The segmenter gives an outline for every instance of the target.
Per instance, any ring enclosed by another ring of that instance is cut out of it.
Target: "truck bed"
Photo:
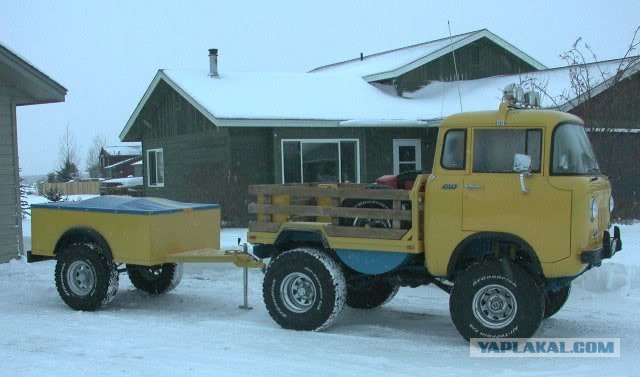
[[[418,175],[413,190],[379,189],[368,189],[362,185],[337,184],[254,185],[249,187],[249,193],[256,196],[256,201],[249,205],[249,213],[256,215],[256,220],[249,223],[249,242],[256,244],[273,244],[281,232],[287,229],[301,229],[321,232],[332,248],[360,250],[399,251],[407,253],[423,253],[422,241],[421,211],[423,204],[426,175]],[[344,219],[362,218],[386,220],[392,226],[384,228],[375,228],[351,226],[345,224]],[[348,199],[374,200],[390,204],[390,209],[368,208],[353,208],[344,206]]]

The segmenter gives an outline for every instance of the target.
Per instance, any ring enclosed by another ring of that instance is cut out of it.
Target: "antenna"
[[[450,25],[449,21],[447,21],[448,25],[449,32],[450,38],[450,44],[451,50],[453,57],[454,67],[456,80],[459,99],[460,109],[461,113],[463,110],[461,96],[459,81],[459,79],[457,67],[455,55],[455,52],[453,48],[453,43]]]

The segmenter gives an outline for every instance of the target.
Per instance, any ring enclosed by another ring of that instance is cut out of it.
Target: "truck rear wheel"
[[[571,284],[570,284],[556,291],[549,291],[545,292],[545,304],[544,319],[548,318],[552,316],[558,312],[564,305],[567,301],[569,297],[571,289]]]
[[[346,282],[342,269],[331,257],[319,250],[308,248],[298,248],[284,252],[273,259],[267,269],[263,283],[263,296],[268,312],[275,322],[285,329],[315,331],[319,331],[330,326],[344,308],[347,294]]]
[[[458,331],[465,339],[502,337],[517,338],[528,338],[534,335],[542,321],[544,310],[544,297],[534,277],[523,268],[507,260],[499,260],[473,264],[460,273],[454,284],[450,297],[450,311],[452,319]]]
[[[384,305],[393,299],[399,290],[399,284],[395,281],[387,279],[375,278],[368,278],[364,281],[355,281],[347,286],[347,299],[346,304],[350,307],[358,309],[372,309]]]
[[[151,266],[127,265],[127,272],[130,280],[134,287],[138,289],[153,295],[163,294],[175,289],[181,281],[183,273],[183,268],[182,264],[167,263],[166,264]]]
[[[55,274],[56,287],[60,296],[68,306],[76,310],[93,311],[111,302],[115,297],[119,284],[119,275],[115,264],[106,258],[98,246],[86,244],[73,244],[58,252]]]

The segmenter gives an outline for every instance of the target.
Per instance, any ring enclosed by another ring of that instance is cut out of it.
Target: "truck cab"
[[[397,184],[360,187],[345,185],[264,185],[250,188],[259,200],[250,205],[250,212],[257,214],[257,221],[250,224],[248,237],[258,258],[271,258],[264,281],[264,299],[272,318],[283,327],[300,330],[318,330],[329,326],[345,304],[360,309],[377,307],[392,299],[400,286],[414,287],[432,283],[450,294],[451,318],[464,339],[496,337],[527,338],[534,335],[542,320],[556,314],[568,299],[572,280],[622,249],[619,227],[614,227],[611,235],[610,213],[614,206],[609,179],[599,169],[596,157],[581,119],[568,113],[539,109],[539,95],[509,85],[498,110],[463,113],[447,117],[440,126],[434,163],[430,174],[417,174],[407,187],[400,188]],[[383,182],[396,182],[388,176]]]

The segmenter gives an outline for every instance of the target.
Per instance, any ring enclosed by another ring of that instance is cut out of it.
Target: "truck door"
[[[464,178],[463,193],[463,230],[471,232],[496,232],[513,234],[527,241],[536,252],[542,262],[553,262],[567,257],[570,249],[571,192],[554,188],[548,181],[545,166],[545,148],[543,128],[532,128],[473,128],[472,139],[471,173]],[[531,159],[531,176],[525,178],[526,192],[522,190],[519,173],[513,172],[514,154],[527,154]]]
[[[424,234],[427,270],[435,276],[445,276],[450,254],[457,245],[464,237],[462,230],[462,189],[464,178],[469,172],[469,156],[468,129],[462,128],[451,128],[439,134],[433,171],[427,180],[425,209],[424,214]]]

